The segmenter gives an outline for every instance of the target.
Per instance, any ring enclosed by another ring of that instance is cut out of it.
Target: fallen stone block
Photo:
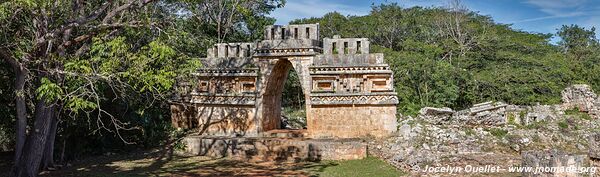
[[[595,133],[591,135],[590,134],[589,143],[589,157],[600,161],[600,133]]]
[[[419,111],[420,115],[427,116],[431,116],[448,115],[452,115],[455,111],[450,108],[445,107],[441,108],[428,107],[424,107]]]
[[[522,167],[528,168],[531,167],[532,171],[523,171],[522,173],[523,177],[575,177],[584,176],[590,174],[578,173],[570,169],[579,169],[583,167],[587,167],[589,164],[586,155],[573,155],[569,154],[556,150],[548,150],[546,151],[528,151],[522,153]]]

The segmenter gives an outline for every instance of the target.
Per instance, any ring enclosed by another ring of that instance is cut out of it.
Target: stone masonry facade
[[[306,101],[307,127],[307,136],[313,138],[354,138],[367,136],[384,137],[394,133],[397,127],[396,114],[397,96],[393,86],[393,74],[382,53],[369,53],[369,40],[365,38],[344,38],[336,37],[319,39],[319,24],[281,25],[266,26],[264,33],[264,40],[250,43],[219,43],[208,49],[206,58],[200,59],[204,66],[193,73],[193,78],[179,81],[177,85],[178,94],[171,100],[172,121],[174,126],[179,128],[198,129],[199,133],[205,135],[258,137],[267,131],[281,129],[281,102],[284,83],[290,70],[294,69],[298,74]]]

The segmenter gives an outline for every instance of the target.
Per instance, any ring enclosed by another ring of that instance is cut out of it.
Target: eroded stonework
[[[281,100],[284,84],[289,70],[294,69],[298,74],[306,100],[307,122],[307,136],[315,138],[349,138],[369,136],[384,137],[396,131],[396,107],[398,100],[393,85],[393,74],[381,53],[369,54],[369,41],[365,38],[342,38],[338,37],[319,39],[319,24],[302,24],[304,25],[268,26],[264,32],[264,40],[253,43],[226,43],[216,44],[207,50],[208,57],[201,60],[204,66],[193,73],[194,78],[179,81],[177,87],[178,94],[171,102],[171,107],[173,126],[181,128],[197,128],[201,134],[229,136],[260,136],[265,132],[281,128]]]

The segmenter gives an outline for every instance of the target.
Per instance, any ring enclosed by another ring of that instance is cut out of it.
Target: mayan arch
[[[344,38],[336,37],[320,39],[318,24],[300,24],[302,25],[267,26],[264,31],[264,40],[256,42],[242,43],[219,43],[208,49],[206,58],[200,59],[204,66],[193,73],[194,78],[178,82],[177,88],[178,94],[171,102],[172,122],[175,127],[184,128],[197,128],[203,135],[259,137],[270,131],[281,129],[281,104],[283,87],[289,71],[294,69],[299,77],[306,102],[307,128],[304,133],[309,138],[353,138],[369,136],[383,137],[395,132],[397,124],[396,119],[396,107],[398,100],[393,84],[393,74],[381,53],[369,53],[369,40],[365,38]]]

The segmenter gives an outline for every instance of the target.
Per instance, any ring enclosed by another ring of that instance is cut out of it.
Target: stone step
[[[184,138],[183,142],[187,147],[179,153],[186,155],[196,155],[207,156],[217,158],[222,158],[226,157],[238,160],[253,162],[265,162],[269,161],[284,162],[314,161],[327,160],[340,160],[361,159],[367,156],[367,144],[358,139],[318,139],[296,138],[251,137],[218,137],[196,136],[189,136]]]
[[[276,129],[278,130],[273,130],[263,133],[263,136],[267,137],[280,138],[298,138],[307,137],[307,131],[304,129]]]

